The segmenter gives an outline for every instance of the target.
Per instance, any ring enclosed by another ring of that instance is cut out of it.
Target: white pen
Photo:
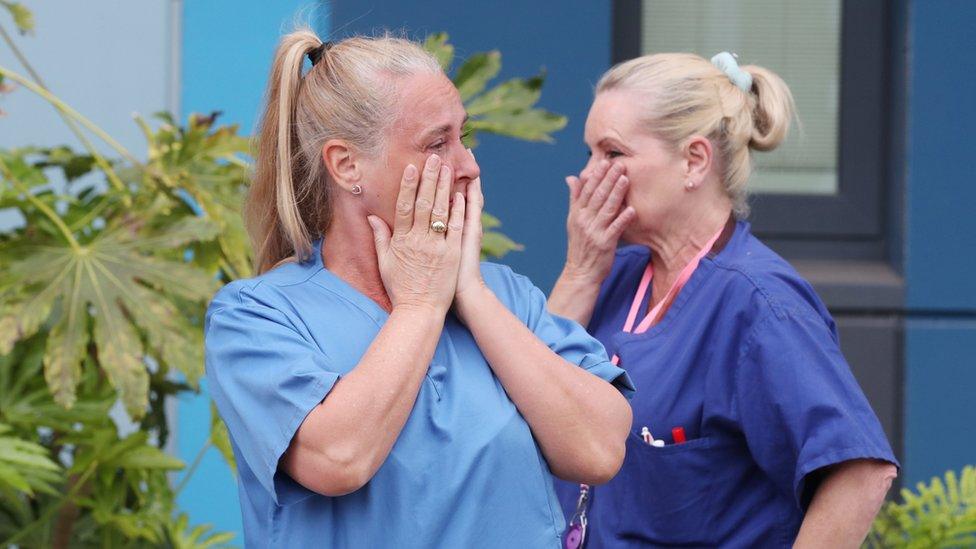
[[[644,426],[642,429],[641,434],[645,442],[649,445],[660,448],[665,445],[663,440],[655,440],[651,434],[648,427]]]

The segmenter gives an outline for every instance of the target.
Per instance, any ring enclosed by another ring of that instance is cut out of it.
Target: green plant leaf
[[[209,275],[182,261],[163,259],[159,253],[195,240],[213,238],[217,228],[203,220],[192,218],[184,224],[174,224],[147,231],[138,216],[116,221],[79,249],[57,242],[38,244],[24,243],[19,258],[10,262],[3,279],[22,281],[25,285],[15,290],[0,281],[0,289],[9,288],[0,297],[0,326],[12,328],[2,342],[8,349],[11,341],[32,335],[49,316],[52,324],[45,360],[45,376],[57,402],[69,408],[75,401],[74,392],[80,378],[80,361],[91,338],[88,323],[92,320],[93,340],[99,352],[100,362],[131,416],[139,419],[145,410],[149,380],[137,327],[147,333],[150,347],[195,381],[201,371],[200,350],[186,345],[186,324],[178,320],[176,298],[203,303],[212,296],[218,285]]]
[[[915,492],[905,488],[901,492],[902,502],[893,501],[884,505],[875,520],[864,546],[874,548],[976,547],[976,466],[965,466],[958,477],[954,471],[948,471],[942,478],[934,478],[928,483],[917,483]]]
[[[437,59],[443,70],[448,71],[453,61],[454,53],[454,47],[447,42],[448,38],[448,34],[444,32],[428,35],[423,43],[423,47]]]
[[[35,26],[34,18],[32,12],[21,3],[4,0],[0,0],[0,5],[6,8],[13,18],[15,24],[21,34],[26,34],[32,32]]]
[[[215,404],[211,401],[210,407],[211,415],[211,420],[210,439],[212,443],[218,450],[227,464],[235,475],[237,474],[236,461],[232,449],[228,430],[225,424],[220,417]]]
[[[466,101],[477,94],[482,92],[489,81],[497,75],[501,68],[501,55],[497,50],[485,53],[480,53],[472,56],[459,68],[453,80],[460,94],[462,101]]]
[[[157,448],[148,445],[138,447],[131,450],[122,455],[114,464],[121,468],[131,469],[146,469],[179,470],[185,466],[182,461],[169,455]]]
[[[9,425],[0,423],[0,491],[14,490],[32,495],[38,490],[50,493],[56,492],[51,484],[58,481],[61,467],[49,458],[47,448],[28,440],[21,439],[13,434]]]
[[[567,121],[566,117],[538,109],[534,109],[523,112],[491,114],[482,118],[469,120],[470,128],[476,131],[482,131],[531,141],[554,142],[550,134],[565,127]]]
[[[475,117],[498,112],[517,112],[529,109],[537,103],[541,96],[541,90],[544,79],[544,73],[529,79],[522,79],[518,78],[507,81],[474,98],[466,104],[466,111],[470,116]]]

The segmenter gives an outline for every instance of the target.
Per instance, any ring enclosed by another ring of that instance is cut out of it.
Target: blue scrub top
[[[634,420],[623,468],[611,482],[594,488],[589,512],[588,549],[661,546],[791,547],[817,479],[809,474],[825,466],[859,458],[874,458],[897,463],[880,425],[840,351],[835,324],[812,288],[789,264],[751,235],[748,223],[738,222],[724,249],[705,257],[660,322],[643,334],[623,333],[622,327],[651,252],[646,247],[630,246],[619,249],[611,273],[603,284],[589,329],[632,377],[638,391],[632,401]],[[557,481],[557,491],[567,517],[574,513],[579,485]],[[639,435],[643,426],[668,444],[661,449],[647,445]],[[688,442],[673,445],[672,428],[683,427]]]
[[[388,458],[365,487],[344,497],[326,497],[306,489],[278,469],[278,461],[307,414],[325,398],[338,379],[355,367],[389,316],[382,308],[323,267],[320,238],[309,261],[286,264],[255,278],[235,281],[220,289],[206,312],[206,379],[220,414],[227,424],[238,467],[239,492],[247,547],[557,547],[564,524],[549,468],[526,423],[491,370],[470,332],[453,315],[449,315],[411,413]],[[503,303],[558,355],[628,392],[633,388],[626,374],[608,361],[603,346],[575,323],[547,314],[545,296],[530,281],[502,265],[483,263],[483,279]]]

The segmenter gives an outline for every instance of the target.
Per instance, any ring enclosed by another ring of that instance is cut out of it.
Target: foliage
[[[251,275],[252,258],[239,210],[248,180],[249,138],[238,135],[237,127],[217,124],[218,113],[190,116],[184,125],[165,113],[157,113],[151,122],[135,117],[146,139],[146,160],[142,160],[48,90],[0,24],[0,38],[26,66],[29,77],[0,66],[0,92],[10,91],[12,83],[52,104],[83,147],[0,149],[0,209],[17,212],[23,223],[0,231],[0,547],[203,547],[225,546],[234,535],[212,531],[208,525],[192,526],[174,501],[204,453],[212,446],[234,467],[228,432],[211,405],[211,435],[190,466],[164,452],[170,433],[165,404],[180,394],[197,390],[202,371],[203,317],[208,300],[222,283]],[[544,78],[516,79],[485,89],[501,68],[499,53],[473,55],[454,75],[470,113],[471,147],[479,131],[544,142],[566,123],[564,118],[535,108]],[[497,257],[522,247],[495,230],[501,222],[486,213],[483,255]],[[33,15],[21,3],[0,0],[22,35],[34,31]],[[448,67],[454,54],[446,35],[434,35],[426,41]],[[93,145],[94,137],[114,152],[106,157]],[[186,469],[179,486],[171,486],[171,473]]]
[[[948,471],[943,479],[936,477],[927,484],[918,482],[915,493],[905,488],[901,493],[903,503],[889,502],[882,509],[874,523],[865,545],[872,548],[949,548],[976,547],[976,466],[966,466],[957,478],[955,471]]]

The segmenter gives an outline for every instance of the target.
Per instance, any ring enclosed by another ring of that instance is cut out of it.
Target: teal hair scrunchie
[[[726,51],[717,54],[711,58],[711,63],[725,73],[733,84],[745,92],[749,92],[752,88],[753,78],[751,74],[741,69],[734,55]]]

